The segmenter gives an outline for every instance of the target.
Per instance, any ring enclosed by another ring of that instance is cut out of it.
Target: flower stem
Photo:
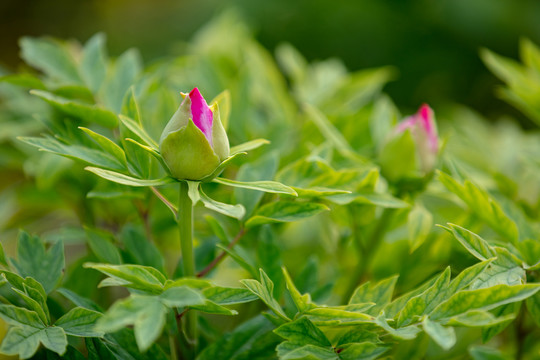
[[[188,193],[188,184],[185,182],[180,182],[180,195],[179,200],[178,215],[177,219],[178,223],[182,256],[183,266],[183,275],[186,277],[191,277],[195,276],[195,264],[193,250],[193,205]],[[185,318],[184,329],[188,340],[194,348],[196,348],[197,342],[197,315],[195,311],[189,311],[184,318]]]

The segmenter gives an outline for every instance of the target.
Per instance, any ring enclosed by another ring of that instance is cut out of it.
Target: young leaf
[[[445,327],[438,323],[430,320],[429,317],[425,317],[425,318],[422,324],[425,332],[440,346],[445,350],[448,350],[454,346],[456,342],[456,335],[454,329],[451,327]]]
[[[265,139],[256,139],[236,146],[232,146],[230,149],[230,156],[234,156],[236,154],[253,150],[263,145],[268,144],[271,142]]]
[[[294,284],[292,280],[285,267],[282,267],[282,271],[285,278],[287,288],[291,297],[297,308],[299,313],[303,313],[308,310],[314,307],[313,303],[311,302],[311,298],[310,294],[302,295],[298,290]]]
[[[257,296],[277,315],[282,319],[286,321],[290,321],[290,320],[283,311],[281,307],[278,302],[274,299],[273,294],[274,285],[273,283],[262,269],[260,269],[260,274],[261,282],[251,279],[241,280],[241,283],[250,291]]]
[[[389,347],[378,346],[370,342],[363,342],[361,343],[351,343],[347,344],[340,348],[339,355],[340,360],[373,360],[377,358],[384,353],[389,350]]]
[[[75,307],[56,321],[55,326],[58,326],[64,329],[65,333],[68,335],[82,337],[99,337],[103,336],[103,332],[93,330],[98,319],[102,317],[101,313],[80,307]]]
[[[115,113],[120,113],[124,96],[141,71],[142,66],[139,54],[136,50],[130,49],[122,54],[116,61],[116,62],[109,73],[101,89],[101,98],[105,105]]]
[[[68,158],[85,162],[97,166],[109,169],[117,170],[121,171],[125,170],[125,166],[121,162],[111,155],[100,150],[76,145],[66,145],[53,138],[21,137],[18,139],[30,145],[37,147],[40,151],[44,151],[63,156]]]
[[[278,335],[291,342],[296,344],[305,345],[309,344],[319,346],[328,347],[332,345],[323,332],[316,327],[310,320],[305,317],[301,317],[294,321],[286,323],[275,329],[274,332]]]
[[[42,284],[46,292],[49,293],[57,286],[62,276],[65,265],[64,254],[64,249],[62,241],[58,241],[54,244],[46,251],[43,242],[37,237],[32,237],[25,232],[21,231],[18,238],[17,253],[17,261],[13,260],[13,265],[22,277],[32,277]]]
[[[482,261],[492,258],[496,255],[495,254],[488,243],[484,239],[468,230],[461,227],[457,225],[452,224],[448,224],[450,228],[441,227],[450,232],[471,254],[477,258]]]
[[[518,230],[515,222],[506,215],[496,201],[490,197],[488,193],[474,185],[469,181],[465,181],[464,186],[448,175],[438,171],[439,179],[446,188],[458,196],[477,216],[485,221],[496,231],[508,241],[515,242],[518,240]]]
[[[68,115],[81,119],[90,124],[98,124],[108,128],[115,128],[118,124],[118,118],[114,113],[97,105],[92,105],[76,100],[68,99],[43,90],[31,90],[30,93],[42,99],[56,109]]]
[[[377,315],[383,307],[387,305],[391,301],[395,286],[399,276],[396,275],[389,278],[382,280],[375,284],[367,282],[358,287],[354,292],[349,301],[349,304],[375,303],[376,305],[368,310],[368,314]]]
[[[21,56],[26,63],[42,71],[55,80],[59,80],[66,83],[75,84],[80,84],[81,80],[76,67],[75,61],[65,45],[56,40],[49,38],[42,38],[22,37],[19,43],[21,47]]]
[[[455,294],[447,300],[437,306],[430,316],[431,320],[439,320],[453,317],[464,313],[471,310],[489,310],[505,304],[511,303],[523,300],[533,295],[540,289],[540,285],[536,284],[526,284],[524,285],[509,286],[507,285],[497,285],[492,287],[474,290],[465,291],[461,291]]]
[[[248,290],[240,288],[233,288],[216,286],[212,286],[203,290],[202,293],[206,298],[217,304],[222,305],[228,305],[244,303],[253,301],[259,298]]]
[[[84,127],[78,127],[83,131],[89,136],[106,152],[112,155],[119,160],[121,164],[126,165],[126,156],[124,150],[114,142],[108,138],[89,129]]]
[[[94,167],[86,167],[85,170],[89,171],[107,180],[124,185],[140,187],[151,186],[159,186],[167,184],[176,182],[176,180],[170,177],[165,177],[160,179],[156,179],[148,180],[135,178],[133,177],[116,172]]]
[[[271,193],[275,193],[286,194],[290,195],[297,196],[297,193],[290,187],[275,181],[256,181],[246,182],[231,180],[223,178],[218,177],[211,181],[228,186],[248,189]]]
[[[136,265],[113,265],[103,264],[85,263],[84,267],[97,270],[109,276],[114,280],[118,280],[118,284],[152,293],[161,293],[164,285],[167,279],[163,274],[154,268],[146,266]]]
[[[63,329],[55,326],[38,329],[27,326],[21,327],[11,327],[5,336],[0,347],[0,352],[6,355],[19,355],[20,359],[27,359],[33,356],[41,343],[48,349],[55,352],[60,355],[64,354],[68,345],[66,335]]]
[[[246,223],[246,227],[250,227],[257,226],[269,223],[290,222],[299,220],[316,215],[324,211],[328,211],[329,209],[326,205],[318,203],[280,201],[266,204],[259,208],[256,212]]]
[[[0,317],[7,323],[14,326],[28,326],[34,328],[44,328],[45,324],[41,320],[35,311],[31,311],[24,308],[12,305],[0,304]]]
[[[239,220],[243,218],[245,214],[245,210],[243,206],[238,204],[236,205],[232,205],[219,202],[210,198],[200,189],[200,198],[205,207],[209,209],[228,216],[235,218]]]
[[[105,46],[105,35],[102,33],[98,33],[90,38],[85,45],[83,49],[80,67],[80,73],[82,78],[92,92],[95,93],[99,90],[106,76],[107,66],[107,56]]]
[[[136,135],[148,146],[156,151],[159,151],[159,146],[147,132],[135,121],[123,115],[119,115],[120,120],[124,126]]]
[[[413,208],[409,213],[407,222],[408,228],[409,240],[410,252],[412,252],[422,245],[428,236],[432,228],[433,224],[433,217],[431,213],[421,205],[416,204]]]

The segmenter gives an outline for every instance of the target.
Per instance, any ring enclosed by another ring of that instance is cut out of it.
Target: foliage
[[[197,34],[185,55],[163,59],[144,68],[136,50],[129,50],[114,60],[107,55],[104,35],[98,33],[84,45],[47,38],[22,38],[22,56],[30,69],[0,78],[2,134],[0,156],[8,182],[2,182],[0,230],[5,240],[0,256],[2,278],[0,316],[9,327],[0,347],[0,352],[25,358],[41,355],[54,358],[187,359],[374,359],[383,357],[440,359],[453,358],[533,358],[540,350],[534,340],[540,333],[540,138],[534,131],[525,131],[506,121],[491,126],[478,115],[457,106],[437,113],[443,141],[436,172],[410,182],[393,182],[380,174],[379,156],[401,115],[382,89],[393,76],[389,67],[349,73],[336,59],[309,63],[293,48],[285,44],[276,50],[276,59],[253,40],[244,26],[229,14],[210,23]],[[180,103],[175,93],[197,87],[218,105],[232,150],[212,175],[197,182],[173,179],[158,150],[159,135]],[[540,51],[528,41],[524,45],[524,65],[510,63],[486,51],[482,57],[508,84],[505,96],[534,120]],[[183,232],[186,201],[194,210],[194,259],[180,253],[177,224]],[[196,273],[186,273],[192,259]],[[25,227],[13,242],[17,228]]]

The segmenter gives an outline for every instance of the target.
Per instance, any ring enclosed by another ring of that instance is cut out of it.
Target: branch
[[[172,203],[162,194],[154,187],[152,185],[150,188],[153,193],[169,208],[176,218],[178,210],[178,208]]]

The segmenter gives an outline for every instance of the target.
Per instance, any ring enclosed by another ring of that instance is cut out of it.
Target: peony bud
[[[382,173],[390,182],[398,182],[404,180],[412,180],[422,178],[431,173],[435,166],[438,154],[438,138],[436,125],[433,110],[424,103],[416,114],[408,117],[398,124],[391,133],[387,142],[383,148],[379,157]]]
[[[169,169],[172,176],[178,179],[193,180],[200,180],[212,174],[223,160],[229,156],[229,142],[223,126],[221,122],[217,105],[208,106],[205,100],[196,87],[188,94],[183,94],[184,100],[164,129],[160,139],[160,152]]]

